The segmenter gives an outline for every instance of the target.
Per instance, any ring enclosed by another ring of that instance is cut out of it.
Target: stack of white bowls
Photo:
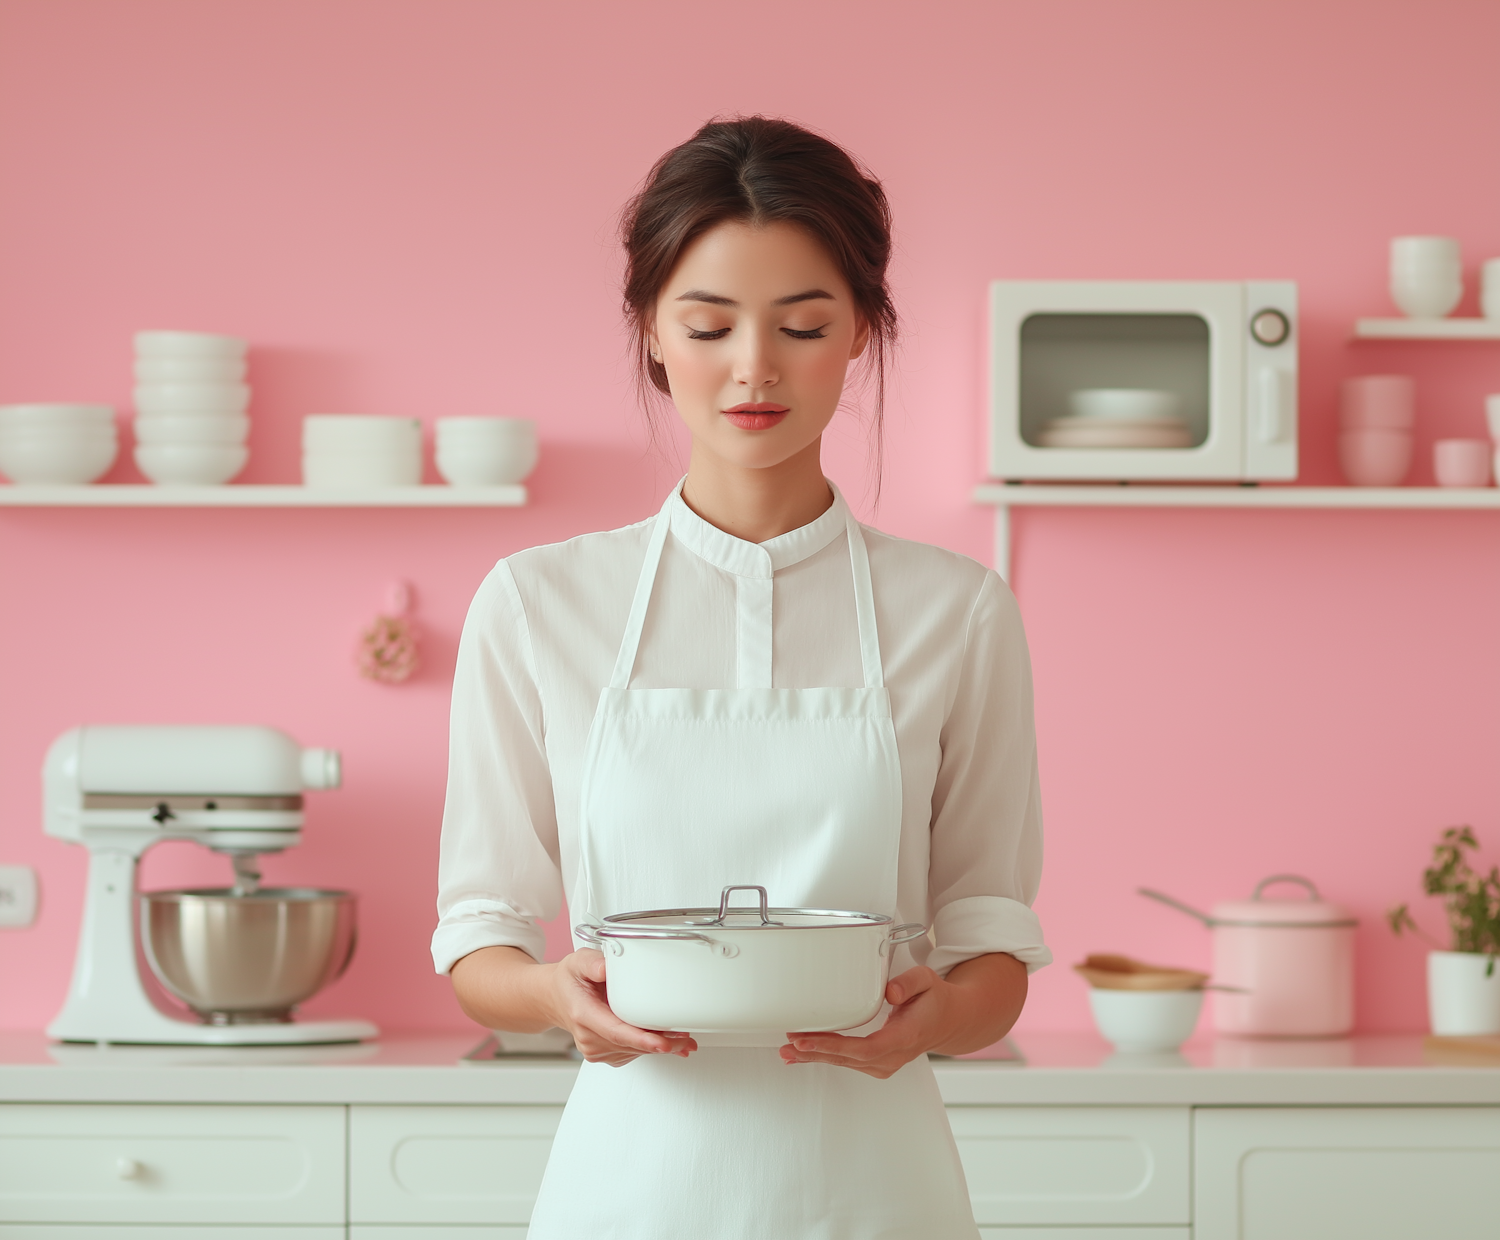
[[[488,486],[518,484],[530,474],[538,459],[538,446],[535,423],[527,419],[496,417],[452,417],[438,419],[436,423],[436,468],[445,481],[454,486]]]
[[[303,480],[308,487],[334,487],[339,488],[408,486],[420,484],[422,468],[422,428],[419,419],[388,416],[321,414],[303,418]]]
[[[0,472],[18,484],[51,485],[73,485],[91,483],[108,471],[117,457],[118,441],[113,409],[105,404],[17,404],[0,408]]]
[[[154,483],[170,485],[215,485],[225,483],[240,473],[249,458],[246,443],[250,425],[247,410],[251,392],[246,382],[246,341],[237,338],[204,333],[171,331],[142,331],[135,336],[136,464]]]

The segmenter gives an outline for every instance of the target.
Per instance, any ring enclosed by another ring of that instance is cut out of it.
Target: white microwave
[[[994,281],[990,297],[990,477],[1006,480],[1290,480],[1297,476],[1297,287],[1293,281]]]

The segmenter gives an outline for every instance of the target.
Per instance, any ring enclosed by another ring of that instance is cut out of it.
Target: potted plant
[[[1422,874],[1425,893],[1443,897],[1452,936],[1453,950],[1444,950],[1417,925],[1405,903],[1392,908],[1386,917],[1397,935],[1409,929],[1438,947],[1428,955],[1428,997],[1432,1033],[1442,1036],[1475,1036],[1500,1034],[1500,971],[1495,967],[1500,950],[1500,867],[1492,867],[1488,874],[1474,870],[1465,854],[1479,847],[1471,826],[1445,828],[1434,852],[1432,864]]]

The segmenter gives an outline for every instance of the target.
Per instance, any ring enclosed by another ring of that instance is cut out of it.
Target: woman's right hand
[[[673,1054],[685,1058],[698,1047],[696,1041],[687,1033],[653,1031],[638,1028],[619,1019],[608,1006],[605,987],[605,963],[600,951],[583,949],[570,954],[552,966],[550,1006],[555,1025],[571,1032],[579,1051],[587,1061],[622,1066],[643,1054]]]

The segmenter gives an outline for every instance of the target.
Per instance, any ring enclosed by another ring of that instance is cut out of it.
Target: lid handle
[[[1159,902],[1186,914],[1209,926],[1216,924],[1212,917],[1162,892],[1142,887],[1137,889],[1138,894]]]
[[[1322,898],[1313,882],[1307,878],[1292,874],[1276,874],[1268,877],[1260,881],[1256,886],[1252,895],[1251,900],[1260,901],[1265,888],[1273,884],[1282,883],[1291,883],[1299,885],[1304,888],[1313,902],[1322,902]]]
[[[769,919],[768,898],[766,887],[756,885],[727,885],[722,889],[718,917],[713,924],[722,924],[724,920],[732,911],[729,906],[731,893],[737,891],[753,891],[758,893],[760,924],[769,926],[782,924]],[[739,912],[752,912],[755,910],[743,910]]]

